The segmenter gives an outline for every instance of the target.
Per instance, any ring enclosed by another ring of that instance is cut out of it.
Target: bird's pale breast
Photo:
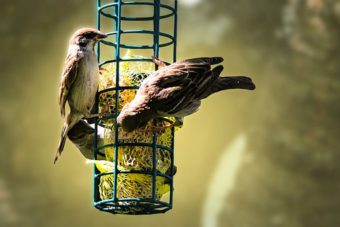
[[[95,101],[95,96],[98,86],[98,82],[99,70],[97,60],[95,54],[91,51],[90,53],[89,51],[84,53],[84,57],[79,61],[78,75],[71,89],[72,89],[71,95],[69,98],[69,102],[72,107],[76,110],[82,113],[89,113]]]

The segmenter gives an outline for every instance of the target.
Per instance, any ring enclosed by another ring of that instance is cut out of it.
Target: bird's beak
[[[104,39],[108,37],[109,36],[104,33],[99,33],[97,36],[98,41],[99,40]]]

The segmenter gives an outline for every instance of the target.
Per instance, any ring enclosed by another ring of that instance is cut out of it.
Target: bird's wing
[[[224,59],[218,58],[196,58],[182,61],[163,68],[152,75],[149,82],[152,85],[150,91],[153,91],[152,97],[149,105],[157,110],[157,111],[169,114],[173,114],[191,105],[196,99],[197,91],[201,90],[203,86],[211,81],[211,64],[219,63]]]
[[[64,66],[63,71],[61,78],[60,88],[59,93],[59,102],[61,114],[63,116],[65,116],[65,106],[68,96],[68,95],[73,83],[77,77],[78,71],[79,59],[80,61],[81,57],[78,53],[74,54],[69,54],[66,59]]]
[[[212,65],[218,64],[224,61],[225,60],[221,57],[198,57],[200,58],[196,58],[184,60],[179,63],[185,62],[196,63],[203,63],[207,64]]]

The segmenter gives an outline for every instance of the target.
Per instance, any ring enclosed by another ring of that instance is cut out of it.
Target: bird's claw
[[[102,75],[103,73],[104,72],[108,72],[108,70],[102,67],[99,67],[99,74]]]
[[[85,119],[88,120],[98,118],[103,118],[108,117],[112,114],[110,113],[98,113],[94,114],[89,114],[84,116]]]
[[[153,62],[157,65],[161,67],[165,67],[165,66],[169,65],[169,64],[163,61],[158,59],[157,57],[153,56],[151,58]]]
[[[171,123],[171,124],[159,127],[157,126],[151,126],[151,131],[156,133],[161,134],[165,133],[166,129],[170,129],[176,126],[175,123]]]

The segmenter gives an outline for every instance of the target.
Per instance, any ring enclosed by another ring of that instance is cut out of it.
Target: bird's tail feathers
[[[212,86],[212,92],[214,93],[222,90],[233,89],[240,89],[253,90],[255,89],[255,85],[251,79],[251,78],[244,76],[233,76],[229,77],[219,77]]]
[[[212,69],[212,75],[218,77],[220,75],[224,68],[223,65],[220,65],[216,66],[216,67]]]
[[[225,60],[221,57],[209,57],[211,58],[206,58],[206,62],[207,62],[212,65],[218,64],[223,62]]]
[[[206,77],[201,77],[204,79],[198,83],[199,85],[196,90],[196,98],[201,99],[207,98],[210,95],[215,92],[213,88],[214,86],[214,85],[219,78],[219,76],[223,70],[224,67],[221,65],[219,65],[217,66],[211,70],[210,74]]]
[[[60,157],[65,145],[66,139],[67,134],[68,122],[65,122],[63,126],[61,134],[59,143],[57,151],[55,155],[54,161],[54,165],[56,163],[59,158]]]
[[[59,99],[60,113],[63,118],[65,117],[65,110],[66,100],[66,96],[64,94],[63,88],[61,88],[59,92]]]
[[[214,82],[210,87],[210,88],[206,90],[198,96],[201,100],[202,99],[206,98],[214,93],[224,90],[231,89],[242,89],[253,90],[255,89],[255,85],[249,77],[241,76],[234,76],[230,77],[220,77],[216,78]],[[213,74],[215,77],[219,75],[223,69],[223,67],[216,66],[213,70]]]
[[[221,57],[199,57],[201,58],[196,58],[184,60],[185,61],[193,63],[206,63],[210,65],[213,65],[218,64],[222,62],[223,62],[224,59]]]
[[[61,117],[64,118],[65,116],[65,107],[62,107],[60,110]]]
[[[59,144],[57,151],[55,156],[54,163],[55,164],[62,153],[65,145],[67,135],[70,129],[72,129],[77,122],[81,119],[81,116],[77,114],[69,114],[67,117],[67,119],[63,126],[61,133]]]

